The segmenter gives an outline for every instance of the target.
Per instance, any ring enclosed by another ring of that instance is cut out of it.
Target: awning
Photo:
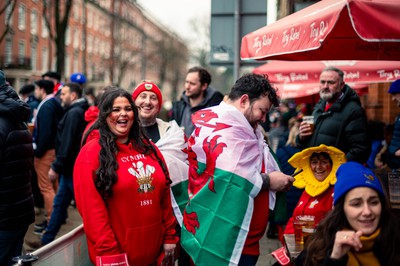
[[[293,60],[400,60],[400,24],[399,20],[400,0],[323,0],[277,21],[246,35],[242,38],[241,55],[242,60],[251,59],[264,60],[268,59]]]
[[[313,83],[318,84],[321,71],[328,66],[334,66],[340,69],[344,72],[344,81],[347,83],[375,83],[392,82],[400,78],[400,61],[294,61],[270,61],[267,63],[254,69],[252,73],[261,74],[267,74],[271,83],[284,84],[294,84]]]
[[[294,84],[272,84],[273,87],[277,88],[277,92],[279,96],[283,99],[287,99],[300,98],[320,93],[319,92],[319,85],[316,83],[296,83],[298,84],[292,83]],[[368,88],[368,84],[356,83],[345,83],[348,85],[358,93],[356,94],[362,95],[366,93]]]

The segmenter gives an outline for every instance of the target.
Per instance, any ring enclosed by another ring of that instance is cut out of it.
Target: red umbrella
[[[267,74],[271,83],[286,84],[319,83],[319,77],[322,69],[328,66],[334,66],[340,68],[344,73],[344,79],[346,83],[373,83],[392,82],[400,78],[400,61],[294,61],[270,61],[270,62],[254,69],[252,73],[261,74]]]
[[[315,83],[303,83],[281,84],[277,83],[272,86],[278,89],[278,93],[282,99],[284,99],[299,98],[308,96],[319,93],[319,84]],[[350,87],[356,91],[359,95],[363,95],[367,92],[368,86],[367,84],[357,83],[347,83]]]
[[[400,28],[399,24],[400,0],[323,0],[288,16],[274,23],[259,29],[244,36],[242,40],[241,53],[241,59],[268,59],[291,60],[400,60]]]

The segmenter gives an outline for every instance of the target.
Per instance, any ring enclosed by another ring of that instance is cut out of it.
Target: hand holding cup
[[[313,134],[314,128],[314,116],[304,116],[299,128],[300,133],[299,134],[300,138],[303,139],[306,137],[310,136]]]

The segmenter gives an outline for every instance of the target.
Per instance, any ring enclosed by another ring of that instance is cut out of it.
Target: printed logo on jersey
[[[150,192],[154,190],[154,186],[152,184],[153,179],[152,175],[155,171],[155,167],[151,165],[144,165],[143,161],[139,161],[136,163],[132,163],[133,168],[132,166],[128,169],[129,173],[136,177],[136,180],[139,185],[138,193],[145,193]]]

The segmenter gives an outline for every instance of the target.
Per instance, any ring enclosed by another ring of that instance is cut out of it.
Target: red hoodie
[[[293,213],[293,216],[289,220],[286,226],[284,234],[294,234],[294,230],[293,223],[294,217],[301,215],[311,215],[315,216],[315,226],[317,226],[322,219],[326,216],[328,212],[332,210],[333,206],[333,190],[334,186],[332,184],[326,191],[321,194],[314,197],[310,196],[306,191],[303,192]]]
[[[130,143],[126,145],[118,143],[118,151],[117,158],[118,168],[117,172],[118,180],[112,187],[113,195],[104,201],[94,185],[95,173],[99,166],[99,155],[101,148],[96,138],[83,146],[78,156],[74,169],[74,182],[75,196],[78,209],[82,217],[88,244],[89,254],[92,262],[95,263],[96,256],[113,255],[127,252],[130,265],[149,265],[154,262],[162,249],[162,245],[168,243],[178,243],[178,238],[176,237],[175,226],[176,222],[171,205],[169,181],[165,176],[163,171],[157,160],[149,156],[137,152]],[[159,151],[158,156],[163,159]]]

